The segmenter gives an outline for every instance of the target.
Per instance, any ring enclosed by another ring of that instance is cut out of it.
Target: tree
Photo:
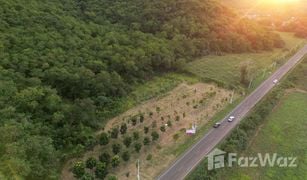
[[[155,141],[159,139],[159,134],[155,131],[151,133],[152,139],[152,141]]]
[[[130,136],[126,136],[123,141],[124,145],[128,148],[132,142],[132,138]]]
[[[111,134],[111,138],[116,139],[117,139],[118,135],[119,132],[117,127],[113,128],[112,127]]]
[[[76,178],[81,178],[85,173],[85,166],[83,162],[81,161],[79,161],[75,163],[72,170],[73,173]]]
[[[145,126],[144,127],[144,133],[147,134],[149,130],[149,127]]]
[[[133,136],[134,140],[138,140],[139,138],[139,134],[136,130],[134,133],[133,131]]]
[[[121,145],[119,144],[113,144],[112,146],[112,150],[114,154],[118,154],[119,153],[121,149]]]
[[[136,152],[140,152],[141,148],[142,148],[142,144],[140,143],[136,143],[134,146]]]
[[[97,162],[97,160],[95,158],[91,157],[89,157],[86,161],[86,168],[92,169],[96,166]]]
[[[166,130],[165,126],[163,124],[160,128],[161,133],[162,132],[165,132]]]
[[[99,157],[99,161],[105,163],[107,166],[110,162],[111,156],[106,152],[102,153]]]
[[[96,168],[95,173],[96,177],[100,179],[104,179],[107,175],[108,174],[107,167],[106,163],[100,162],[98,162]]]
[[[101,133],[99,140],[99,144],[102,145],[107,145],[109,142],[109,137],[107,133],[103,132],[104,133]]]
[[[127,131],[127,124],[126,123],[122,123],[121,128],[120,126],[120,130],[121,134],[125,134]]]
[[[169,120],[168,119],[167,124],[170,128],[172,125],[172,124],[171,120]]]
[[[129,151],[124,151],[122,155],[122,159],[125,161],[128,161],[130,159],[130,155]]]
[[[139,118],[140,122],[141,124],[144,120],[144,115],[142,114],[140,114],[140,120]]]
[[[133,126],[135,126],[137,124],[137,120],[136,117],[132,117],[131,120]]]
[[[118,155],[114,155],[116,156],[113,156],[111,161],[112,167],[117,167],[120,163],[120,159]]]
[[[112,175],[113,176],[109,176],[108,179],[109,180],[118,180],[118,178],[117,177]]]
[[[92,177],[94,176],[86,172],[80,179],[83,180],[93,180],[96,178]]]
[[[147,137],[145,137],[143,141],[144,146],[145,145],[149,145],[150,143],[150,139]]]

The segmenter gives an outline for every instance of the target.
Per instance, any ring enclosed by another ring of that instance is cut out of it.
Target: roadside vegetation
[[[205,160],[191,173],[187,179],[223,179],[223,177],[228,177],[228,179],[261,179],[265,178],[292,179],[300,179],[306,176],[306,167],[304,163],[306,155],[305,149],[306,143],[304,142],[306,134],[305,127],[306,110],[307,104],[307,97],[306,90],[304,86],[306,80],[305,76],[307,57],[303,62],[294,69],[284,82],[266,97],[255,109],[248,117],[244,119],[225,141],[220,144],[219,148],[227,152],[236,152],[244,156],[253,155],[256,153],[276,152],[286,156],[298,156],[300,164],[298,168],[290,169],[264,167],[266,168],[232,168],[220,169],[209,171],[207,169],[207,161]]]

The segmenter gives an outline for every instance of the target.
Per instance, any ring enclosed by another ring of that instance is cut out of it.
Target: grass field
[[[219,172],[217,179],[224,179],[225,176],[228,179],[240,179],[244,180],[251,179],[292,179],[290,180],[299,179],[307,179],[307,138],[306,140],[307,132],[306,130],[307,126],[307,94],[299,92],[287,92],[289,93],[282,98],[279,104],[268,118],[266,122],[254,138],[246,151],[241,154],[244,156],[255,156],[259,153],[277,153],[282,156],[288,157],[291,156],[297,157],[297,161],[298,167],[294,168],[264,167],[266,168],[246,168],[224,169]]]
[[[212,80],[218,83],[220,83],[228,87],[238,87],[240,84],[240,66],[247,65],[250,70],[250,75],[249,79],[257,79],[257,83],[254,86],[260,82],[268,76],[270,72],[274,71],[276,67],[274,67],[274,62],[279,62],[281,63],[288,58],[285,58],[289,52],[280,49],[276,49],[273,53],[271,52],[254,53],[234,54],[229,54],[222,56],[207,56],[205,57],[187,64],[185,70],[203,79],[208,80]],[[280,33],[280,34],[286,43],[285,49],[291,49],[296,46],[302,43],[304,40],[295,37],[291,34],[287,33]],[[259,75],[261,78],[259,81]]]

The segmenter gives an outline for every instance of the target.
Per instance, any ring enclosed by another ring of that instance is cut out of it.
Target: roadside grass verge
[[[269,154],[278,153],[278,156],[289,157],[297,157],[297,161],[298,167],[294,168],[267,167],[249,168],[244,168],[226,169],[218,173],[217,179],[223,179],[223,177],[227,177],[230,179],[299,179],[305,179],[307,176],[307,165],[306,160],[307,154],[306,150],[307,148],[307,142],[306,138],[307,134],[306,130],[307,124],[306,117],[307,119],[307,94],[298,92],[294,92],[281,98],[280,104],[275,109],[273,113],[268,117],[263,126],[248,148],[242,154],[242,156],[257,156],[257,153],[271,153]]]

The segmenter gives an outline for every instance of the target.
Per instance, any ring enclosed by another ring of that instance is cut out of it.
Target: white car
[[[278,79],[276,79],[272,82],[275,84],[279,83],[278,82]]]
[[[228,119],[228,122],[232,122],[235,118],[234,116],[230,116]]]
[[[215,123],[213,127],[216,128],[217,128],[222,124],[218,122],[216,123]]]

